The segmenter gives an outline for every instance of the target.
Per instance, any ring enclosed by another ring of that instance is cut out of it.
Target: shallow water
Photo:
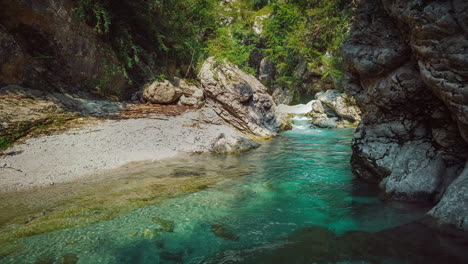
[[[99,190],[100,196],[86,194],[72,200],[57,202],[49,205],[65,211],[69,207],[85,208],[80,213],[66,214],[66,221],[70,224],[51,232],[43,232],[6,241],[16,244],[0,258],[0,263],[315,263],[453,263],[466,261],[466,242],[440,236],[423,226],[414,222],[422,218],[429,207],[422,205],[380,201],[376,187],[353,179],[349,163],[352,129],[325,130],[309,128],[307,119],[296,117],[294,129],[267,143],[258,149],[238,156],[222,156],[198,155],[165,164],[150,164],[127,170]],[[166,184],[178,184],[193,177],[197,178],[197,185],[191,189],[162,191],[164,198],[146,194],[145,186],[162,186],[162,182],[152,182],[153,178],[163,178]],[[117,212],[98,219],[95,214],[103,214],[114,208]],[[9,230],[19,229],[21,225],[9,223]],[[87,198],[97,204],[83,203]],[[64,213],[47,218],[60,217],[65,218]],[[69,218],[79,218],[79,225]]]

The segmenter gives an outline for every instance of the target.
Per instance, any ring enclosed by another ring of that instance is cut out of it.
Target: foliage
[[[153,76],[150,80],[150,82],[159,82],[163,81],[167,79],[167,76],[164,74],[159,74],[161,75]]]
[[[235,64],[245,71],[251,74],[255,74],[255,70],[249,66],[249,59],[253,51],[255,50],[258,39],[254,35],[242,28],[242,25],[237,24],[230,29],[224,28],[218,28],[215,33],[215,37],[208,41],[207,52],[210,56],[214,56],[218,58],[223,58]]]
[[[77,19],[94,29],[95,34],[109,46],[109,57],[104,64],[105,71],[92,85],[103,94],[119,95],[119,91],[114,91],[111,83],[117,73],[124,76],[130,84],[141,85],[159,74],[178,75],[189,78],[196,76],[197,67],[209,56],[215,56],[221,59],[227,59],[249,73],[254,74],[258,65],[258,58],[266,56],[277,66],[278,75],[276,79],[277,84],[284,87],[295,87],[299,77],[294,75],[295,66],[304,59],[311,68],[325,67],[324,77],[340,78],[341,74],[340,60],[336,53],[346,34],[349,18],[346,10],[347,0],[239,0],[227,3],[216,0],[124,0],[120,1],[102,0],[76,0],[74,14]],[[260,37],[253,32],[256,17],[268,15],[263,21],[264,31]],[[169,69],[178,69],[175,73]]]
[[[331,76],[335,78],[341,78],[341,71],[339,55],[336,54],[346,35],[349,19],[342,0],[313,1],[311,0],[298,0],[296,1],[280,1],[273,5],[273,11],[270,17],[265,22],[265,34],[267,38],[267,45],[266,52],[269,58],[277,65],[277,69],[281,77],[277,80],[280,84],[289,86],[294,85],[297,78],[294,74],[294,68],[300,60],[305,59],[310,68],[317,68],[321,66],[325,67],[324,78]]]
[[[129,84],[141,84],[147,81],[148,77],[158,71],[162,74],[167,69],[169,64],[173,64],[177,66],[186,65],[183,76],[193,75],[196,64],[203,54],[206,36],[215,29],[216,0],[125,0],[121,1],[101,0],[76,0],[76,6],[73,11],[75,18],[93,28],[96,35],[110,47],[108,61],[114,62],[103,65],[106,70],[103,75],[96,79],[95,88],[118,95],[118,91],[110,91],[105,83],[112,79],[111,77],[118,73],[127,78]],[[117,62],[111,60],[113,56],[117,57]]]
[[[340,59],[337,52],[346,35],[349,19],[346,9],[346,0],[292,0],[288,1],[262,0],[243,0],[234,2],[226,11],[220,10],[220,17],[231,17],[231,22],[220,24],[208,42],[206,50],[209,55],[224,58],[236,64],[244,70],[255,74],[255,69],[259,65],[252,65],[252,58],[261,54],[268,57],[276,66],[278,74],[275,81],[277,86],[294,88],[300,80],[295,74],[295,67],[304,60],[311,69],[324,68],[323,78],[333,77],[338,80],[342,78]],[[260,37],[253,33],[253,26],[257,16],[269,15],[263,22],[264,31]]]

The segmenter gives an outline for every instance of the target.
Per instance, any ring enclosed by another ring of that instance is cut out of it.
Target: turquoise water
[[[437,235],[423,226],[414,222],[422,218],[429,207],[418,204],[406,204],[380,201],[376,187],[354,179],[349,163],[351,152],[350,145],[353,129],[326,130],[309,128],[306,121],[296,117],[296,128],[267,143],[258,149],[241,155],[228,157],[204,155],[193,157],[193,162],[178,165],[178,171],[199,171],[201,164],[226,164],[209,167],[210,173],[224,176],[223,180],[210,187],[194,193],[167,200],[160,204],[141,207],[110,220],[29,237],[21,239],[21,249],[0,259],[0,263],[336,263],[454,263],[466,261],[465,250],[467,244]],[[239,167],[239,163],[243,166],[241,175],[230,177],[233,172],[229,166]],[[159,169],[156,165],[145,170],[146,175],[150,175]]]

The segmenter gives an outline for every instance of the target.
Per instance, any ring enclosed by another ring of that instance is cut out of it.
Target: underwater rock
[[[205,176],[207,173],[205,168],[199,167],[201,168],[191,168],[193,169],[187,168],[176,168],[171,175],[173,177],[188,177],[201,176]]]
[[[162,227],[164,231],[169,232],[173,232],[175,227],[175,225],[174,221],[173,221],[162,219],[158,217],[152,217],[152,221],[157,224],[161,226]]]
[[[155,244],[156,248],[163,249],[165,246],[164,240],[159,240],[155,242]]]
[[[66,254],[62,257],[61,262],[63,264],[76,264],[78,262],[79,258],[76,254]]]
[[[55,260],[53,256],[49,255],[41,255],[43,256],[39,256],[35,261],[34,264],[53,264]]]
[[[237,241],[241,238],[240,237],[225,227],[219,224],[212,224],[210,231],[216,236],[218,237],[226,240]]]
[[[146,239],[152,239],[156,237],[159,233],[159,231],[158,230],[146,228],[141,231],[141,236]]]
[[[159,253],[160,258],[168,261],[172,261],[177,262],[179,263],[183,261],[183,253],[181,252],[174,253],[166,251],[162,251],[164,252]]]
[[[427,227],[419,223],[411,223],[402,226],[388,229],[374,233],[359,231],[349,231],[340,236],[323,227],[317,226],[312,226],[296,230],[286,237],[269,243],[268,246],[263,245],[220,252],[207,259],[204,263],[231,263],[235,259],[234,263],[277,264],[285,263],[292,264],[317,263],[445,263],[467,263],[466,246],[468,239],[464,237],[459,237],[456,243],[444,236],[436,233]],[[441,255],[440,252],[448,252]]]
[[[264,188],[268,190],[275,191],[279,190],[279,187],[277,185],[269,183],[265,183],[264,185],[263,183]]]

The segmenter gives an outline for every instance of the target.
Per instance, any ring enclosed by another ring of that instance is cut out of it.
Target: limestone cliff
[[[352,164],[355,173],[360,177],[377,182],[392,199],[435,202],[436,206],[430,213],[441,224],[450,224],[468,231],[468,200],[466,172],[462,173],[468,154],[468,2],[461,0],[446,1],[416,0],[369,0],[358,2],[357,12],[351,34],[342,49],[347,69],[345,84],[348,95],[354,96],[363,113],[362,121],[354,136]]]

